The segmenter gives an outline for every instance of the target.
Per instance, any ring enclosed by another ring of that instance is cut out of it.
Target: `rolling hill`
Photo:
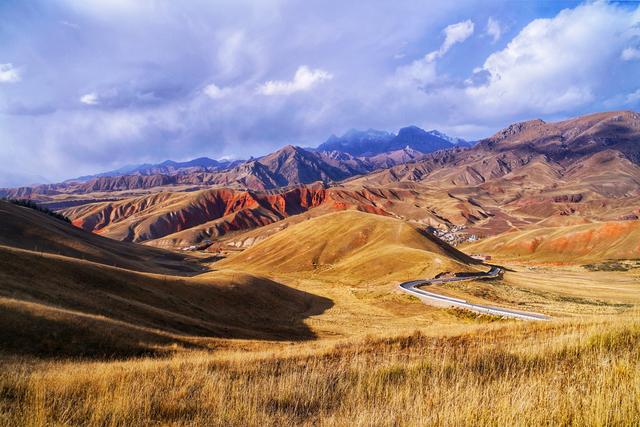
[[[315,273],[338,278],[360,281],[387,281],[401,274],[432,275],[444,271],[466,271],[474,260],[431,235],[397,219],[355,211],[344,211],[325,215],[295,224],[258,243],[242,252],[216,264],[217,267],[273,274],[304,274]]]
[[[528,230],[503,234],[465,246],[465,252],[470,253],[480,253],[493,255],[501,259],[530,261],[553,262],[559,263],[566,262],[594,262],[615,259],[640,259],[640,221],[633,221],[601,222],[554,227],[538,227]]]
[[[133,270],[151,272],[181,274],[200,271],[199,267],[192,263],[185,262],[185,256],[162,250],[113,240],[87,232],[58,219],[32,209],[16,205],[0,200],[0,245],[28,250],[39,253],[47,253],[61,255]]]
[[[0,355],[33,355],[41,357],[77,356],[106,358],[166,353],[179,347],[204,348],[215,344],[214,338],[234,338],[280,340],[310,339],[315,335],[301,322],[307,316],[320,313],[331,305],[331,300],[288,287],[264,278],[237,272],[203,272],[203,267],[186,261],[182,255],[140,245],[115,241],[80,230],[65,222],[41,212],[0,201],[0,343]]]
[[[402,217],[423,225],[437,225],[447,221],[442,215],[446,212],[447,217],[454,221],[464,221],[468,218],[484,218],[487,214],[469,202],[442,194],[438,198],[435,192],[424,189],[392,189],[361,187],[330,187],[318,183],[277,191],[249,191],[226,189],[213,189],[194,192],[163,192],[121,200],[95,203],[64,209],[63,213],[72,219],[75,226],[118,240],[144,242],[158,247],[177,248],[200,244],[201,242],[219,240],[228,234],[255,229],[304,213],[314,216],[347,209],[352,209],[388,216]]]
[[[193,348],[207,348],[212,338],[279,339],[292,340],[313,338],[313,334],[301,321],[308,315],[320,313],[332,304],[329,300],[296,290],[266,279],[242,273],[210,273],[190,278],[139,273],[67,257],[39,253],[0,246],[0,326],[1,354],[35,355],[41,357],[75,356],[107,358],[167,353],[178,347]]]

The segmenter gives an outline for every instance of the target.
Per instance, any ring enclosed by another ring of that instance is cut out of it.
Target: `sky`
[[[215,158],[246,158],[265,154],[285,145],[316,146],[333,134],[341,134],[352,128],[396,131],[403,126],[414,125],[473,140],[486,137],[513,122],[535,118],[557,120],[597,111],[640,109],[640,4],[631,2],[517,1],[332,1],[243,0],[221,1],[186,0],[0,0],[0,187],[57,181],[137,163],[183,160],[204,156]]]

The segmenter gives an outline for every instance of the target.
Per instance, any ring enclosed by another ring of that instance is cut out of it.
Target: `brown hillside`
[[[174,253],[123,242],[119,242],[89,233],[79,229],[70,224],[35,210],[15,205],[5,201],[0,201],[0,245],[9,246],[39,252],[58,254],[139,271],[167,272],[174,273],[199,271],[199,267],[184,262],[185,257]]]
[[[283,339],[292,340],[313,338],[313,333],[301,322],[306,316],[319,313],[331,305],[329,300],[289,288],[272,281],[241,273],[209,273],[193,278],[182,278],[138,273],[65,257],[48,255],[0,246],[0,353],[56,356],[118,357],[167,351],[173,345],[198,348],[214,343],[204,339],[217,338]]]
[[[281,191],[265,192],[218,189],[184,193],[171,193],[165,192],[115,201],[95,203],[66,209],[62,212],[71,218],[76,226],[118,240],[143,242],[162,247],[183,247],[209,240],[216,240],[229,233],[246,231],[274,223],[291,216],[318,209],[312,216],[338,210],[353,209],[384,215],[399,215],[431,226],[442,220],[428,202],[432,201],[430,192],[425,194],[409,189],[393,189],[325,187],[321,185],[310,185]],[[448,201],[437,201],[438,210],[449,205],[454,218],[469,216],[481,217],[486,215],[467,202],[452,198]],[[426,207],[418,206],[418,201]]]
[[[499,258],[551,262],[595,262],[613,259],[640,259],[640,220],[584,224],[556,227],[535,228],[531,230],[508,233],[496,236],[465,247],[466,253],[483,253],[495,255]]]
[[[443,271],[462,271],[470,269],[467,264],[474,263],[472,259],[429,234],[424,233],[403,221],[392,218],[355,211],[345,211],[325,215],[293,225],[260,242],[239,254],[215,264],[220,267],[276,274],[289,273],[316,273],[360,281],[372,280],[379,281],[388,281],[400,274],[416,273],[417,277],[436,274]]]

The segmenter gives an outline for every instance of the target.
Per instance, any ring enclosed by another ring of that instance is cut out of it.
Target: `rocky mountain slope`
[[[329,212],[351,209],[387,216],[407,217],[423,225],[437,225],[444,220],[438,216],[435,206],[429,205],[430,196],[407,189],[390,190],[370,188],[327,187],[319,183],[278,191],[251,191],[227,189],[213,189],[194,192],[165,192],[114,201],[95,203],[64,209],[63,213],[73,219],[73,224],[85,230],[118,240],[143,242],[162,247],[186,247],[214,241],[234,232],[243,232],[268,225],[304,213],[314,217]],[[467,203],[452,199],[451,217],[464,219],[464,215],[474,218],[486,217],[486,213]],[[438,211],[448,204],[440,202]]]
[[[469,200],[495,214],[492,227],[473,230],[481,234],[492,234],[514,228],[514,222],[523,221],[529,223],[555,215],[576,215],[598,220],[610,220],[634,218],[640,196],[640,114],[633,112],[612,112],[591,115],[556,123],[548,123],[536,120],[511,125],[467,150],[455,149],[430,154],[420,161],[397,166],[354,179],[350,183],[360,185],[394,187],[408,183],[415,185],[440,188],[459,198]]]
[[[519,172],[532,173],[531,169],[537,169],[536,178],[542,178],[544,184],[549,184],[558,176],[567,173],[579,174],[587,166],[598,173],[619,166],[627,173],[636,174],[635,168],[640,164],[640,113],[625,111],[594,114],[556,123],[546,123],[540,119],[514,124],[481,141],[473,148],[466,150],[455,149],[431,154],[421,161],[414,164],[402,165],[365,177],[363,181],[381,183],[405,181],[422,182],[436,182],[444,186],[477,185],[500,178],[515,177]]]
[[[159,164],[134,165],[95,175],[86,176],[60,183],[5,189],[0,189],[0,197],[25,198],[41,201],[46,201],[59,195],[144,190],[160,187],[198,186],[203,187],[227,187],[243,189],[261,190],[305,184],[320,181],[327,183],[369,173],[375,170],[421,159],[427,152],[465,145],[464,140],[449,137],[437,131],[427,132],[414,126],[401,129],[398,135],[371,130],[365,132],[351,131],[341,138],[333,137],[316,149],[304,149],[300,147],[289,145],[260,158],[246,161],[218,161],[204,157],[185,162],[166,161]]]
[[[161,187],[191,186],[202,187],[226,187],[240,189],[262,190],[306,184],[321,181],[327,183],[340,181],[354,176],[368,173],[381,167],[386,167],[421,158],[424,154],[408,149],[378,155],[370,159],[357,157],[347,153],[334,151],[328,152],[312,151],[289,145],[258,159],[250,160],[220,171],[212,171],[207,168],[203,169],[193,168],[180,169],[165,173],[168,169],[148,168],[144,173],[110,176],[100,176],[84,181],[71,181],[63,183],[11,189],[0,189],[0,197],[23,198],[45,201],[60,195],[137,190],[145,190]]]

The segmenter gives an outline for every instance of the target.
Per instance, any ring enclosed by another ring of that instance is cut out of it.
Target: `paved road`
[[[493,267],[486,274],[472,276],[422,280],[417,280],[405,282],[399,285],[400,289],[425,301],[430,301],[443,305],[459,307],[480,313],[529,320],[549,320],[549,317],[541,314],[529,312],[522,312],[503,308],[486,306],[473,304],[461,299],[441,295],[418,288],[420,286],[435,284],[439,284],[451,282],[476,280],[486,278],[494,278],[500,276],[504,271],[498,267]]]

